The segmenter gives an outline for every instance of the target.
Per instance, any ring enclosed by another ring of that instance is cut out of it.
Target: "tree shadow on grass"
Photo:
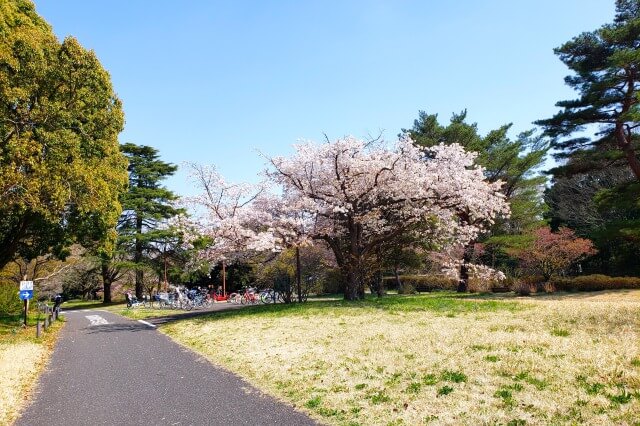
[[[146,320],[156,325],[161,325],[183,320],[192,319],[197,323],[203,323],[222,319],[261,316],[266,316],[274,318],[290,316],[301,316],[333,314],[346,315],[356,315],[360,312],[367,310],[376,310],[393,314],[415,312],[433,312],[439,315],[452,315],[469,313],[490,312],[505,310],[514,311],[526,308],[514,301],[476,300],[469,297],[462,297],[452,292],[438,292],[420,295],[388,295],[380,298],[369,296],[361,301],[350,301],[333,299],[309,301],[304,303],[246,306],[236,309],[224,308],[213,311],[190,312],[182,314],[148,318]]]

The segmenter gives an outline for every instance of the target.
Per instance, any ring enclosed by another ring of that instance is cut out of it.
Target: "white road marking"
[[[104,325],[109,324],[106,319],[98,315],[88,315],[90,316],[85,316],[90,322],[90,326],[99,325]]]
[[[138,320],[138,322],[139,322],[146,325],[151,327],[156,328],[156,325],[153,324],[143,320]]]

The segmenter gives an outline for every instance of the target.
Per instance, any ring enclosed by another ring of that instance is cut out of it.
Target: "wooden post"
[[[39,338],[41,337],[41,323],[38,319],[36,326],[36,337]]]

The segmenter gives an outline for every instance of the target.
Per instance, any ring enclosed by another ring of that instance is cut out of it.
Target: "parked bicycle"
[[[252,287],[244,287],[244,292],[241,297],[241,304],[257,304],[260,300],[259,296],[256,292],[256,289]]]
[[[283,299],[281,293],[276,291],[272,288],[268,288],[261,291],[259,295],[260,301],[264,304],[274,303],[278,303],[283,302]]]

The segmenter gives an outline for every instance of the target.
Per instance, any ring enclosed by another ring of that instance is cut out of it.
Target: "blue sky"
[[[120,141],[155,146],[165,161],[179,164],[185,160],[215,165],[230,180],[256,181],[264,162],[256,150],[272,155],[287,155],[298,138],[321,140],[325,133],[332,139],[349,134],[360,137],[382,133],[386,139],[394,139],[402,127],[409,128],[420,110],[438,114],[443,123],[454,113],[467,107],[470,121],[477,122],[482,133],[506,123],[513,123],[513,134],[533,127],[532,121],[553,115],[556,101],[575,96],[562,80],[568,71],[553,53],[553,49],[583,31],[590,31],[613,19],[614,0],[567,0],[349,1],[231,1],[36,0],[37,11],[51,24],[60,39],[72,34],[87,48],[94,50],[112,77],[114,86],[125,107],[126,125]],[[169,188],[184,196],[193,192],[182,171],[166,182]]]

